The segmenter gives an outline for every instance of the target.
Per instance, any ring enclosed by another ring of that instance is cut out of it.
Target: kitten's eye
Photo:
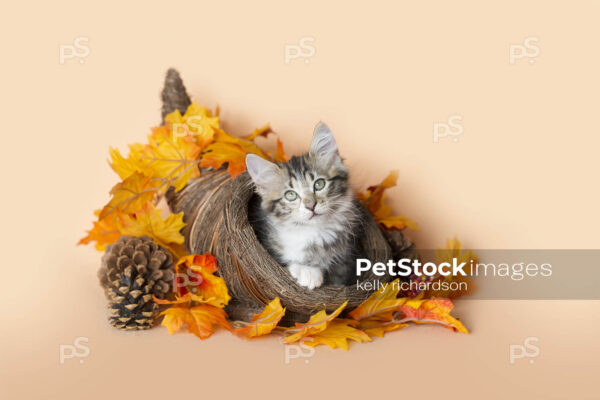
[[[287,201],[292,201],[296,200],[298,196],[296,192],[292,190],[287,190],[284,195]]]
[[[315,191],[318,191],[324,188],[326,183],[324,179],[319,179],[314,182],[314,187]]]

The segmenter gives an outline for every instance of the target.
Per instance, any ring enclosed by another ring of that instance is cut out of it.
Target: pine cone
[[[153,242],[151,238],[144,236],[140,237],[122,236],[113,244],[108,247],[102,259],[102,266],[98,272],[98,276],[108,298],[111,303],[109,307],[113,314],[109,319],[112,325],[120,329],[131,330],[139,330],[151,328],[160,308],[152,299],[153,295],[160,299],[166,298],[171,291],[174,274],[174,267],[171,255],[167,250]]]

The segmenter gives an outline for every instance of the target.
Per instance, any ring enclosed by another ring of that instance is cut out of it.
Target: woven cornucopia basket
[[[190,254],[201,254],[208,252],[217,258],[219,267],[218,274],[225,279],[232,300],[226,309],[231,319],[249,320],[254,313],[259,313],[274,297],[279,297],[286,310],[285,322],[306,321],[313,312],[320,310],[332,311],[348,300],[348,311],[363,302],[373,291],[358,289],[356,284],[344,287],[323,286],[312,290],[299,286],[286,269],[275,261],[259,242],[248,220],[248,205],[254,192],[250,176],[245,172],[233,179],[225,169],[203,169],[200,176],[189,181],[186,187],[178,192],[171,190],[166,195],[171,212],[184,212],[184,233],[186,249]],[[364,227],[362,245],[366,255],[372,262],[386,262],[390,259],[417,257],[414,245],[398,231],[391,233],[383,232],[372,217]],[[190,101],[177,71],[169,69],[163,91],[163,116],[177,109],[184,113]],[[389,281],[392,277],[388,276],[378,277],[368,273],[360,277],[361,281]]]

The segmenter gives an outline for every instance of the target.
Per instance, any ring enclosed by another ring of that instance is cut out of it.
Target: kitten
[[[286,266],[299,285],[313,289],[320,286],[325,282],[335,286],[351,285],[355,276],[355,259],[362,256],[360,238],[367,213],[354,196],[348,181],[348,170],[339,154],[332,132],[325,124],[319,123],[315,129],[309,152],[301,156],[294,156],[288,162],[276,164],[250,153],[246,158],[247,169],[255,185],[256,194],[249,208],[249,219],[261,243],[280,264]]]

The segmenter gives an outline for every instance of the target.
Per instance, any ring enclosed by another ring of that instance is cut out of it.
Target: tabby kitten
[[[247,169],[255,185],[256,194],[249,208],[249,219],[261,243],[280,264],[286,266],[299,285],[314,289],[326,282],[331,285],[340,286],[351,284],[355,276],[355,258],[361,257],[360,238],[365,220],[365,211],[355,198],[348,181],[348,171],[339,154],[332,132],[325,124],[319,123],[315,129],[309,152],[301,156],[294,156],[288,162],[275,164],[253,154],[248,154],[246,158]]]

